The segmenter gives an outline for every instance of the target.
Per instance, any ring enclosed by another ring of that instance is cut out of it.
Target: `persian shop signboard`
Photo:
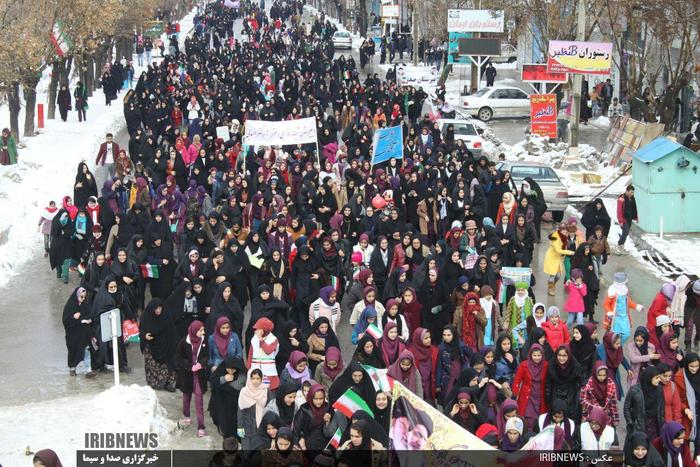
[[[504,14],[502,10],[474,10],[448,9],[447,28],[448,32],[504,32]]]
[[[557,103],[555,94],[533,94],[530,96],[531,116],[531,133],[551,138],[557,138]]]
[[[550,41],[547,59],[547,71],[554,73],[567,73],[607,75],[610,73],[612,53],[612,43],[585,42],[573,41]]]
[[[525,82],[540,83],[566,83],[568,79],[568,75],[565,73],[551,73],[547,71],[547,64],[523,64],[521,68],[521,81]]]

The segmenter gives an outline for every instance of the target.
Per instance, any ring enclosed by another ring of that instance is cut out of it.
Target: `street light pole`
[[[581,102],[582,75],[578,73],[574,75],[573,88],[573,95],[571,117],[570,148],[576,148],[578,148],[579,136],[579,126]],[[578,0],[578,5],[577,32],[576,41],[585,41],[585,4],[584,0]],[[576,149],[573,152],[579,151]]]

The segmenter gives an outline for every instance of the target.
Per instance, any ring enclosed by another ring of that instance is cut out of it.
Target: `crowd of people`
[[[587,206],[580,220],[574,216],[555,226],[540,222],[548,204],[537,182],[529,177],[518,186],[485,157],[475,159],[449,125],[444,134],[422,107],[424,91],[396,85],[394,77],[362,76],[352,57],[333,58],[333,24],[320,18],[309,25],[301,23],[301,1],[276,2],[266,11],[244,1],[239,11],[213,1],[197,17],[183,48],[149,66],[123,100],[129,141],[123,149],[108,135],[95,164],[106,177],[101,189],[87,163],[79,165],[72,195],[47,208],[40,222],[51,266],[66,283],[77,269],[81,283],[70,293],[63,312],[70,374],[76,376],[81,362],[88,378],[112,368],[111,344],[98,341],[100,315],[118,307],[122,321],[137,322],[147,384],[156,389],[183,393],[181,428],[193,423],[190,406],[194,398],[197,436],[206,436],[207,416],[229,447],[240,446],[250,457],[266,448],[282,464],[312,462],[316,455],[325,456],[334,433],[343,432],[335,455],[348,466],[348,455],[364,455],[369,462],[390,446],[391,394],[374,388],[367,367],[379,368],[465,429],[498,449],[515,452],[544,427],[555,425],[555,449],[624,450],[625,465],[691,465],[698,450],[696,420],[700,398],[700,358],[690,347],[700,302],[700,283],[683,276],[662,286],[647,312],[647,324],[632,330],[632,315],[644,309],[634,301],[624,272],[612,272],[612,284],[599,296],[610,247],[607,240],[611,219],[600,199]],[[319,155],[314,144],[251,148],[242,142],[246,120],[292,120],[308,116],[317,117]],[[404,159],[371,165],[371,137],[378,128],[403,125]],[[372,415],[360,410],[348,418],[332,406],[351,388],[371,407]],[[567,293],[562,307],[546,306],[532,292],[536,280],[546,280],[551,302],[561,286]],[[627,192],[618,211],[632,223],[633,190]],[[118,343],[120,370],[130,371],[122,339]],[[241,20],[246,42],[230,34]],[[678,343],[684,328],[686,352]],[[217,129],[228,127],[228,139]],[[538,249],[547,248],[541,262]]]

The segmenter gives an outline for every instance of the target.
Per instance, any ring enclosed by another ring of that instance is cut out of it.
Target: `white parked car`
[[[444,136],[449,125],[453,125],[455,141],[458,139],[463,141],[468,149],[472,152],[475,157],[480,157],[483,151],[484,141],[481,135],[483,133],[483,129],[478,126],[476,122],[470,120],[452,119],[439,119],[438,122],[441,133]]]
[[[504,117],[530,117],[530,98],[529,94],[520,89],[513,87],[493,87],[482,89],[473,94],[462,97],[462,107],[468,113],[477,117],[483,121],[488,121],[493,118]]]
[[[332,39],[333,44],[336,49],[344,48],[348,49],[352,49],[352,37],[349,31],[336,31],[333,36]]]
[[[493,63],[514,63],[517,59],[517,49],[512,45],[508,43],[501,43],[501,55],[497,57],[491,57],[490,60]]]

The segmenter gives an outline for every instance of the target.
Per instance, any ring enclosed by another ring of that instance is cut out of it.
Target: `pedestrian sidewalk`
[[[665,234],[661,239],[658,234],[645,233],[636,225],[630,230],[630,235],[634,240],[641,258],[649,265],[653,267],[663,277],[673,279],[683,273],[692,279],[697,279],[700,274],[700,233]]]
[[[110,107],[105,105],[103,92],[97,89],[88,101],[87,122],[77,122],[77,113],[71,110],[66,123],[59,118],[46,121],[45,127],[37,136],[22,138],[21,142],[26,146],[19,150],[18,164],[0,167],[0,267],[0,286],[5,285],[10,277],[17,273],[17,268],[43,247],[43,238],[37,231],[37,224],[42,210],[53,199],[59,208],[65,195],[73,196],[72,186],[79,162],[84,161],[92,168],[100,145],[104,140],[104,135],[109,132],[116,134],[125,127],[122,100],[126,91],[122,91]],[[47,68],[38,87],[37,103],[47,104],[51,68]],[[181,21],[181,39],[192,29],[196,9],[192,9]],[[5,105],[0,110],[0,125],[9,126],[9,113]],[[146,68],[137,66],[134,55],[135,81]],[[71,93],[75,87],[76,79],[70,85]],[[23,110],[20,115],[20,123],[24,119]]]

